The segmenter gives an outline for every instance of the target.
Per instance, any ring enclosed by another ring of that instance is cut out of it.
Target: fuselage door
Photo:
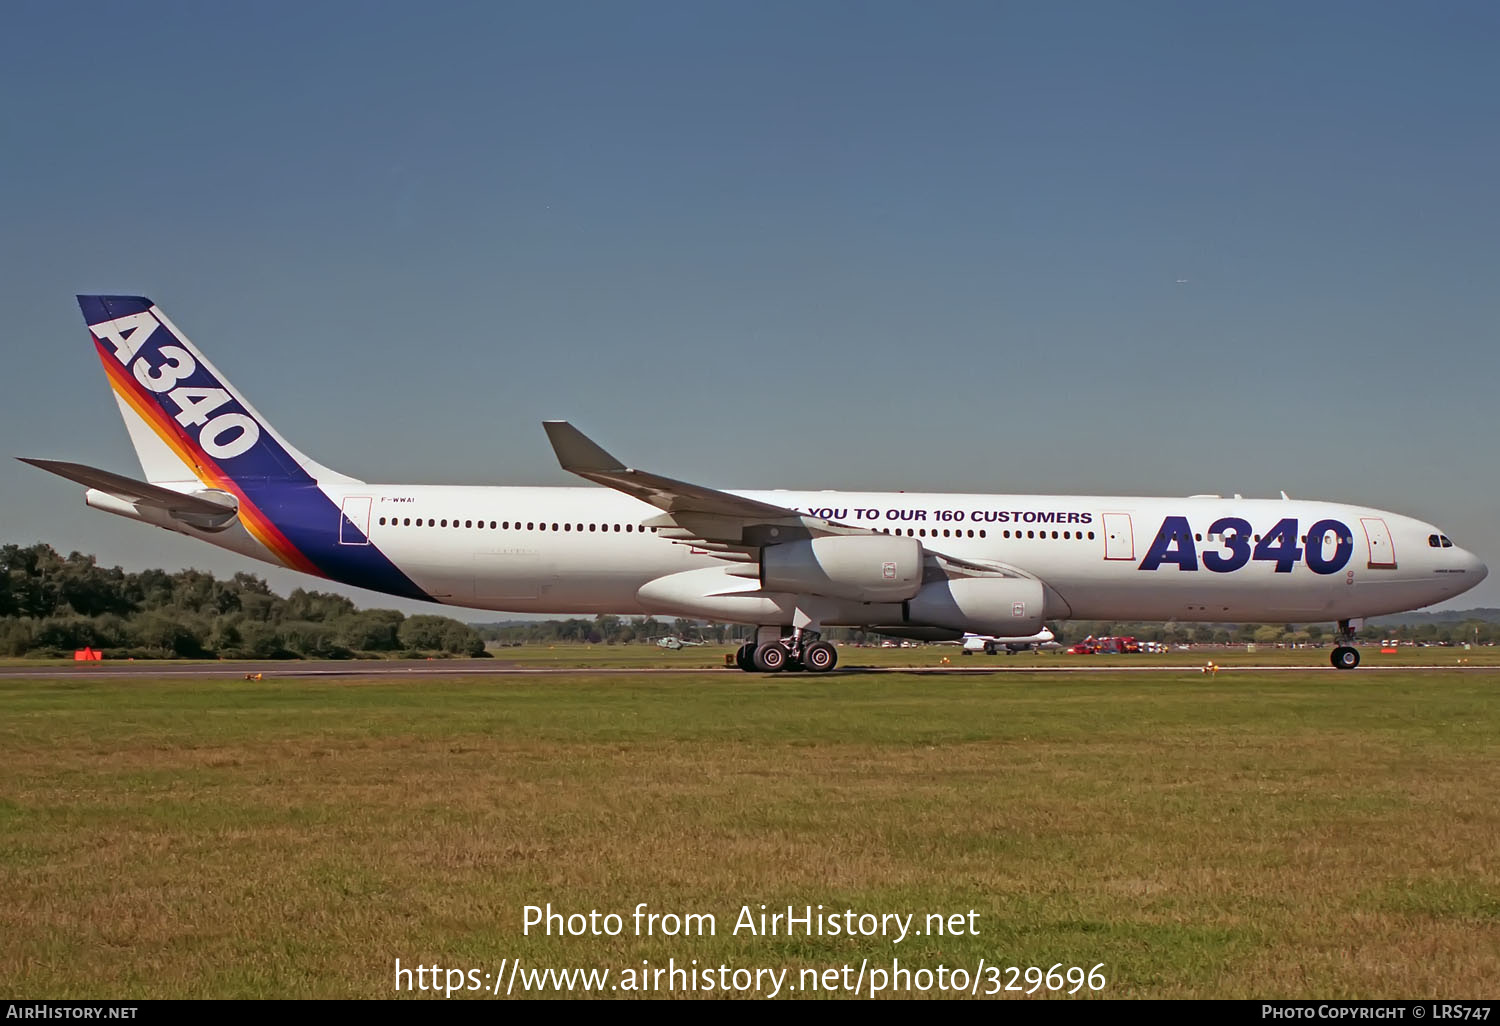
[[[1367,538],[1368,550],[1368,558],[1367,567],[1371,569],[1395,569],[1397,566],[1391,533],[1383,519],[1377,518],[1361,518],[1361,523]]]
[[[1130,515],[1121,513],[1102,513],[1105,542],[1105,560],[1134,560],[1133,528]]]
[[[346,497],[343,501],[339,527],[339,545],[369,545],[369,527],[372,499],[367,497]]]

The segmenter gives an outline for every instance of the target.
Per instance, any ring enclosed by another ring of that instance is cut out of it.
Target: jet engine
[[[903,611],[905,623],[935,626],[981,634],[1008,636],[1023,636],[1039,632],[1044,622],[1044,590],[1041,582],[1032,578],[998,577],[960,578],[935,581],[926,585],[912,598],[904,603]]]
[[[923,547],[917,539],[884,535],[851,535],[822,537],[768,546],[761,551],[761,583],[766,590],[849,599],[859,602],[898,602],[918,595],[923,575]]]

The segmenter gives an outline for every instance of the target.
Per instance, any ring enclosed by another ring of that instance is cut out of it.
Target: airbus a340
[[[1359,664],[1350,621],[1449,600],[1480,583],[1487,567],[1430,523],[1376,509],[1320,501],[1102,496],[716,490],[627,467],[564,420],[543,425],[562,467],[603,487],[470,487],[367,483],[323,467],[283,439],[149,299],[91,295],[78,300],[141,464],[145,481],[73,463],[32,459],[26,461],[86,486],[87,504],[265,561],[378,592],[459,606],[518,612],[655,614],[743,623],[758,629],[737,657],[743,670],[830,670],[838,653],[819,633],[829,625],[855,626],[918,639],[956,640],[968,633],[1008,638],[1038,634],[1046,621],[1067,619],[1338,623],[1333,665],[1350,670]]]

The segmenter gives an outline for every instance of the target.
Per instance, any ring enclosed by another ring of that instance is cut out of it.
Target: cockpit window
[[[1440,535],[1441,547],[1446,548],[1453,547],[1453,544],[1448,537],[1444,535]]]
[[[1440,536],[1435,534],[1429,535],[1428,542],[1430,547],[1437,548],[1441,546]]]

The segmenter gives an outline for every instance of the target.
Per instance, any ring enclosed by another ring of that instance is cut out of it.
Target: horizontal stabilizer
[[[221,516],[237,512],[237,501],[228,494],[208,492],[187,494],[77,463],[17,457],[19,460],[88,487],[101,491],[132,504],[157,508],[174,515]]]

